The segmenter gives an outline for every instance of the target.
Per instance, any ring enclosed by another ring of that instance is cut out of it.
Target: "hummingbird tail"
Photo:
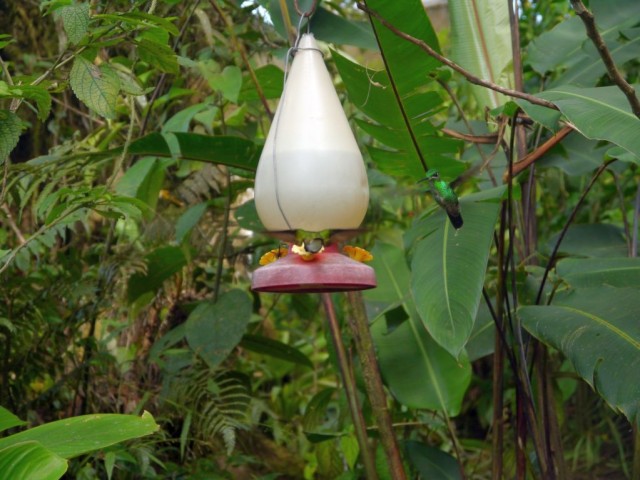
[[[454,214],[447,212],[447,214],[452,224],[456,230],[461,228],[463,225],[463,220],[460,214]]]

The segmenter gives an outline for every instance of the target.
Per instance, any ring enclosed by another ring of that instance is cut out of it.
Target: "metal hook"
[[[307,12],[303,12],[300,8],[298,0],[294,0],[294,5],[295,9],[299,16],[307,18],[309,18],[314,14],[317,7],[317,0],[312,0],[311,7]]]

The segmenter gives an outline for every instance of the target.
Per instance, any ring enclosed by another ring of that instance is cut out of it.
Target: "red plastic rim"
[[[338,252],[336,246],[329,246],[311,261],[304,261],[299,255],[291,253],[284,257],[274,262],[259,268],[253,273],[252,284],[252,290],[260,292],[285,293],[307,293],[334,292],[371,289],[376,287],[375,271],[370,267],[354,260]]]

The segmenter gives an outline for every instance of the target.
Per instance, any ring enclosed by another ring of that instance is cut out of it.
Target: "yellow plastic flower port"
[[[365,249],[355,246],[346,245],[343,249],[343,252],[352,259],[359,262],[368,262],[373,259],[373,255]]]
[[[304,244],[300,245],[293,245],[291,251],[292,249],[292,252],[297,254],[305,261],[310,261],[314,260],[315,256],[320,253],[324,252],[324,247],[321,248],[319,252],[316,253],[318,254],[311,253],[306,250],[304,246]]]
[[[259,263],[262,266],[272,263],[280,258],[285,257],[288,253],[288,249],[285,247],[280,247],[277,249],[273,249],[261,256]]]

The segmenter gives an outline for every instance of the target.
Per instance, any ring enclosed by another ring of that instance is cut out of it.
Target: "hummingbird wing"
[[[329,240],[332,243],[337,243],[346,241],[354,237],[358,236],[358,235],[367,231],[366,229],[344,229],[340,230],[333,230]]]
[[[283,241],[289,243],[296,243],[297,240],[295,231],[284,230],[282,231],[264,231],[260,232],[269,236]]]
[[[332,230],[329,239],[329,243],[337,243],[345,241],[354,237],[366,231],[365,229],[342,229],[340,230]],[[290,243],[296,243],[299,241],[296,234],[296,231],[290,230],[283,230],[281,231],[264,231],[260,232],[263,233],[274,238]],[[309,233],[309,239],[322,238],[320,234],[315,238],[313,233]]]

